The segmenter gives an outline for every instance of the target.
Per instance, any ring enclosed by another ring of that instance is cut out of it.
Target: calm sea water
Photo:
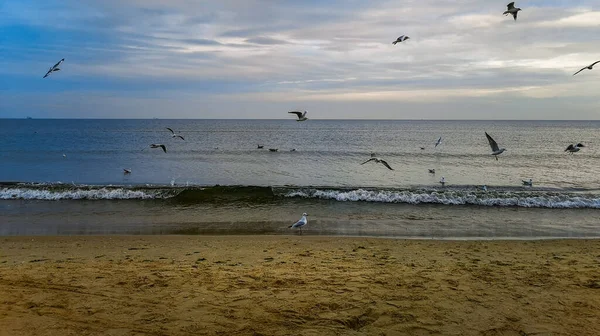
[[[0,152],[0,181],[53,182],[84,184],[131,184],[264,185],[374,187],[402,187],[436,185],[442,175],[452,185],[520,186],[522,179],[533,178],[536,187],[599,189],[600,182],[600,147],[598,141],[600,122],[596,121],[362,121],[312,120],[302,122],[288,120],[15,120],[0,119],[0,140],[3,146]],[[491,155],[484,131],[492,135],[507,151],[496,161]],[[370,152],[375,152],[396,170],[390,171],[381,165],[373,164],[359,165],[369,158]],[[563,152],[567,144],[581,142],[588,146],[573,156]],[[171,127],[185,137],[186,141],[172,138],[166,127]],[[167,145],[167,153],[147,147],[153,142]],[[434,143],[441,135],[443,144],[434,149]],[[132,175],[123,175],[123,168],[132,168]],[[436,168],[436,176],[427,173],[429,168]],[[279,148],[278,153],[269,152],[266,148]],[[257,150],[257,144],[265,145],[265,149]]]
[[[306,211],[310,214],[305,234],[448,238],[499,238],[600,237],[600,151],[597,139],[600,121],[357,121],[311,120],[300,123],[289,120],[0,120],[0,196],[0,235],[141,233],[242,234],[289,234],[287,227]],[[497,162],[491,154],[484,132],[491,134],[506,151]],[[378,164],[360,164],[370,157],[374,151],[396,170],[391,171]],[[568,144],[582,142],[587,146],[573,156],[563,152]],[[166,144],[168,153],[147,147],[152,143]],[[172,138],[166,127],[174,128],[186,141]],[[520,185],[522,179],[534,180],[533,188]],[[443,189],[438,182],[443,175],[448,184]],[[434,149],[435,140],[441,136],[444,143]],[[131,175],[123,175],[123,168],[132,169]],[[236,188],[210,187],[219,184]],[[278,148],[279,152],[269,152],[267,148]],[[427,169],[437,169],[434,176]]]

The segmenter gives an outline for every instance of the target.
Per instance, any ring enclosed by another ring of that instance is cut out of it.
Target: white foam
[[[111,188],[62,190],[31,189],[25,188],[4,188],[0,190],[0,199],[5,200],[13,199],[32,200],[75,200],[86,199],[93,200],[126,199],[152,199],[157,197],[157,194],[151,192],[139,190],[134,190],[119,188]]]
[[[596,195],[554,194],[541,193],[535,196],[530,193],[523,195],[514,192],[494,193],[478,193],[462,191],[393,191],[356,189],[358,190],[326,190],[312,189],[310,190],[301,190],[289,192],[285,197],[294,197],[328,199],[334,199],[338,201],[357,201],[372,202],[417,204],[426,203],[452,205],[508,206],[554,208],[600,208],[600,196]]]

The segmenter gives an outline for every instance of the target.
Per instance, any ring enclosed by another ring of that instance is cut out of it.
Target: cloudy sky
[[[503,2],[484,0],[344,0],[218,0],[102,0],[20,0],[0,2],[0,117],[102,118],[287,118],[289,109],[306,109],[314,119],[600,119],[600,68],[571,76],[580,68],[600,59],[600,1],[555,0],[521,1],[515,4],[522,9],[517,20],[501,15],[506,8]],[[62,71],[42,80],[48,68],[64,56]],[[390,43],[403,33],[412,39],[394,46]]]

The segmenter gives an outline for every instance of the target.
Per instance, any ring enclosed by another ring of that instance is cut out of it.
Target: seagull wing
[[[507,9],[510,10],[514,8],[514,2],[512,2],[507,5]]]
[[[576,147],[585,147],[582,143],[578,143],[577,145],[576,143]]]
[[[180,139],[185,140],[183,136],[180,135],[176,136],[176,137],[182,138]]]
[[[573,76],[574,76],[587,68],[588,67],[583,67],[585,68],[581,68],[580,70],[573,74]]]
[[[161,145],[158,146],[161,147],[166,154],[166,151],[167,153],[166,146],[161,144]]]
[[[564,150],[567,151],[572,150],[574,148],[573,144],[571,144]]]
[[[45,78],[49,76],[49,74],[51,74],[53,70],[54,69],[50,68],[47,73],[42,77]]]
[[[495,152],[499,150],[498,144],[496,142],[490,135],[485,132],[486,137],[493,152]]]
[[[598,63],[600,63],[600,61],[597,61],[593,63],[588,67],[592,67]]]
[[[363,165],[367,163],[376,159],[377,158],[372,158],[360,164]]]
[[[386,161],[382,160],[379,161],[390,170],[394,170],[394,169],[390,167],[390,166]]]
[[[437,141],[435,145],[436,148],[440,143],[441,145],[442,138],[441,136]]]
[[[172,129],[167,127],[166,129],[167,129],[173,134],[175,134],[173,130]]]
[[[63,61],[64,63],[64,58],[62,59],[53,66],[52,68],[57,68]]]
[[[290,111],[292,112],[287,112],[291,114],[296,114],[298,118],[301,118],[302,116],[302,112],[296,111]]]

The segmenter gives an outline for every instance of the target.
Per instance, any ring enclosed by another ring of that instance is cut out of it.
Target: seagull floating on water
[[[436,147],[442,143],[442,137],[439,137],[439,138],[436,142],[434,147]]]
[[[296,120],[299,121],[305,121],[309,119],[306,117],[307,113],[307,111],[304,111],[303,113],[299,111],[291,111],[287,113],[294,114],[296,114],[298,119]]]
[[[572,154],[579,151],[581,149],[579,148],[586,147],[581,143],[579,143],[575,145],[571,144],[565,149],[565,153],[567,151],[569,151],[571,155]]]
[[[51,74],[56,71],[60,71],[60,68],[58,68],[63,61],[64,63],[64,58],[63,58],[48,70],[48,72],[42,77],[44,78],[48,77]]]
[[[398,40],[393,41],[392,44],[395,45],[398,43],[400,43],[409,39],[411,38],[409,36],[401,35],[401,36],[396,39]]]
[[[528,180],[522,180],[522,184],[525,186],[530,186],[530,188],[533,184],[533,182],[531,178]]]
[[[375,153],[372,153],[370,159],[360,164],[363,165],[369,162],[373,161],[377,163],[381,163],[382,164],[390,170],[394,170],[395,169],[391,168],[389,164],[385,161],[381,159],[376,157]]]
[[[62,155],[64,159],[65,158],[68,156],[65,154]]]
[[[263,149],[264,147],[264,145],[257,145],[257,149]]]
[[[150,148],[162,148],[165,153],[167,152],[166,147],[165,145],[161,144],[152,144],[151,143]]]
[[[172,138],[176,138],[177,137],[183,139],[181,140],[185,140],[183,136],[180,135],[175,133],[172,129],[167,127],[166,129],[168,129],[172,134]]]
[[[515,8],[514,6],[514,2],[512,2],[507,5],[507,11],[506,11],[502,14],[506,15],[510,14],[513,16],[515,21],[517,20],[517,13],[522,9],[520,8]]]
[[[303,214],[300,220],[299,220],[295,223],[289,226],[288,228],[298,228],[300,229],[300,233],[302,233],[302,227],[306,225],[307,225],[307,218],[308,214],[307,213],[303,213]]]
[[[124,170],[124,174],[131,174],[132,170],[131,172],[131,169],[125,169],[124,167],[123,172]]]
[[[496,159],[497,161],[498,159],[498,157],[497,156],[503,153],[506,149],[504,148],[499,148],[498,144],[496,142],[486,131],[485,134],[488,140],[490,146],[492,150],[492,154],[490,155],[494,155]]]
[[[272,152],[276,152],[279,150],[276,148],[269,148],[269,151]]]
[[[573,76],[586,69],[592,70],[594,65],[597,65],[595,64],[600,63],[600,61],[597,61],[593,63],[588,66],[581,68],[580,70],[573,74]]]
[[[297,150],[293,148],[289,151],[291,152],[295,152]]]

